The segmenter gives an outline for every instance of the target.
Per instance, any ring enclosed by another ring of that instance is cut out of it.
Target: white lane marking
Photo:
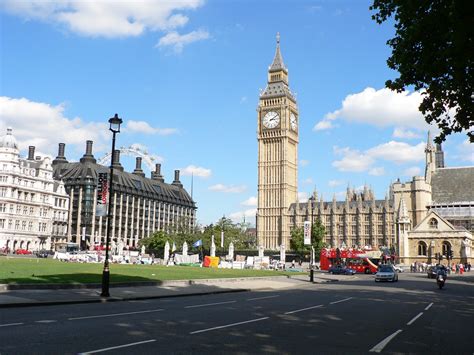
[[[224,304],[234,303],[236,302],[235,300],[233,301],[220,302],[214,303],[203,304],[197,305],[186,306],[183,308],[191,308],[204,307],[208,306]]]
[[[13,326],[22,325],[25,323],[10,323],[8,324],[0,324],[0,327],[4,327]]]
[[[156,341],[156,339],[153,339],[149,340],[138,342],[127,344],[117,346],[113,347],[98,349],[99,350],[94,350],[87,352],[79,353],[79,355],[83,355],[92,354],[100,352],[103,352],[111,350],[139,345]]]
[[[431,309],[431,306],[435,303],[430,303],[425,309],[425,311],[429,309],[430,307]]]
[[[246,301],[251,301],[256,300],[267,299],[272,298],[279,297],[279,295],[272,295],[274,296],[270,296],[260,297],[247,299]]]
[[[316,305],[318,306],[307,307],[307,308],[291,311],[284,313],[285,315],[288,314],[298,313],[299,312],[312,309],[316,308],[323,307],[323,305]]]
[[[416,321],[417,319],[423,315],[423,312],[420,312],[420,313],[407,323],[407,325],[410,325]]]
[[[403,331],[400,329],[394,333],[386,338],[369,350],[369,352],[373,352],[380,353],[387,344],[398,334]]]
[[[164,310],[162,309],[156,309],[154,310],[150,310],[131,312],[122,313],[110,314],[98,315],[92,316],[78,317],[68,318],[68,320],[74,320],[89,319],[93,318],[110,317],[126,315],[137,314],[150,313],[155,312],[159,312]]]
[[[352,299],[354,297],[350,297],[342,300],[331,302],[329,303],[332,304],[336,304],[338,303],[347,301]]]
[[[37,321],[34,322],[38,323],[53,323],[58,321],[56,320],[41,320]]]
[[[188,334],[194,334],[201,333],[214,330],[230,327],[238,325],[245,324],[249,323],[256,322],[268,319],[270,317],[262,317],[264,318],[260,318],[252,320],[234,323],[222,326],[212,327],[213,328],[204,329],[196,331],[191,332]]]

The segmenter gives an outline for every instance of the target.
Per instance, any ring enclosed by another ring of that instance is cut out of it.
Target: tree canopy
[[[324,246],[325,227],[318,218],[311,226],[311,245],[304,245],[304,232],[303,227],[296,227],[291,230],[291,235],[290,246],[292,250],[298,254],[302,255],[310,253],[311,246],[313,246],[315,250],[315,253],[317,260],[321,250]]]
[[[474,1],[470,0],[375,0],[369,10],[377,11],[372,17],[379,25],[393,16],[395,23],[395,37],[386,41],[393,51],[387,61],[388,67],[399,72],[399,77],[394,80],[387,80],[385,84],[388,88],[401,92],[411,85],[422,93],[423,99],[419,109],[428,123],[436,123],[440,129],[440,133],[436,139],[438,143],[445,140],[446,136],[452,133],[465,131],[471,142],[474,142],[474,121],[472,116],[474,111],[474,76],[473,72],[474,56]]]

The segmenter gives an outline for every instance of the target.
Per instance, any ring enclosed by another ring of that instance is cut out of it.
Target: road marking
[[[291,311],[284,313],[285,315],[287,314],[291,314],[301,312],[307,310],[316,308],[323,307],[323,305],[316,305],[318,306],[307,307],[307,308]]]
[[[208,306],[224,304],[234,303],[236,302],[235,300],[233,301],[220,302],[214,303],[203,304],[197,305],[186,306],[183,308],[191,308],[204,307]]]
[[[157,339],[153,339],[149,340],[138,342],[127,344],[117,346],[113,347],[98,349],[99,350],[94,350],[87,352],[79,353],[79,355],[83,355],[92,354],[100,352],[103,352],[111,350],[139,345],[147,343],[155,342],[156,340]]]
[[[416,321],[417,319],[423,315],[423,312],[420,312],[420,313],[407,323],[407,325],[410,325]]]
[[[254,298],[247,299],[246,301],[251,301],[256,300],[267,299],[272,298],[279,297],[279,295],[272,295],[274,296],[269,296]]]
[[[431,306],[435,303],[431,303],[424,309],[427,310],[430,308],[431,308]]]
[[[56,320],[41,320],[37,321],[34,322],[38,323],[53,323],[58,321]]]
[[[25,323],[11,323],[9,324],[0,324],[0,327],[15,326],[19,325],[23,325]]]
[[[256,322],[268,319],[270,317],[262,317],[264,318],[260,318],[252,320],[235,323],[230,324],[222,326],[213,327],[213,328],[204,329],[188,333],[190,334],[194,334],[201,333],[214,330],[230,327],[238,325],[245,324],[249,323]]]
[[[400,329],[394,333],[386,338],[369,350],[369,352],[373,352],[380,353],[387,344],[398,334],[403,331]]]
[[[336,304],[338,303],[347,301],[352,299],[354,297],[350,297],[342,300],[331,302],[329,303],[332,304]]]
[[[164,310],[162,309],[157,309],[155,310],[149,310],[132,312],[120,313],[112,314],[98,315],[92,316],[78,317],[68,318],[68,320],[74,320],[89,319],[93,318],[110,317],[126,315],[137,314],[150,313],[155,312],[159,312]]]

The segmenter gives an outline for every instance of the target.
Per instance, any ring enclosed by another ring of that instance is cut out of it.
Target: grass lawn
[[[68,284],[101,283],[103,264],[97,264],[69,263],[51,259],[20,258],[12,257],[0,257],[0,284],[12,284],[16,283],[29,284],[37,283],[50,284]],[[110,264],[110,283],[153,281],[157,282],[165,280],[182,280],[243,277],[256,277],[286,275],[295,275],[295,272],[289,272],[266,270],[247,270],[217,269],[179,266],[169,267],[154,265],[136,265]]]

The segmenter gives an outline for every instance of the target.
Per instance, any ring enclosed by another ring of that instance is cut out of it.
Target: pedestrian
[[[459,266],[460,275],[461,273],[461,276],[464,272],[464,266],[461,262]]]
[[[293,259],[291,263],[290,269],[291,268],[295,268],[295,264],[296,264],[295,260]]]

